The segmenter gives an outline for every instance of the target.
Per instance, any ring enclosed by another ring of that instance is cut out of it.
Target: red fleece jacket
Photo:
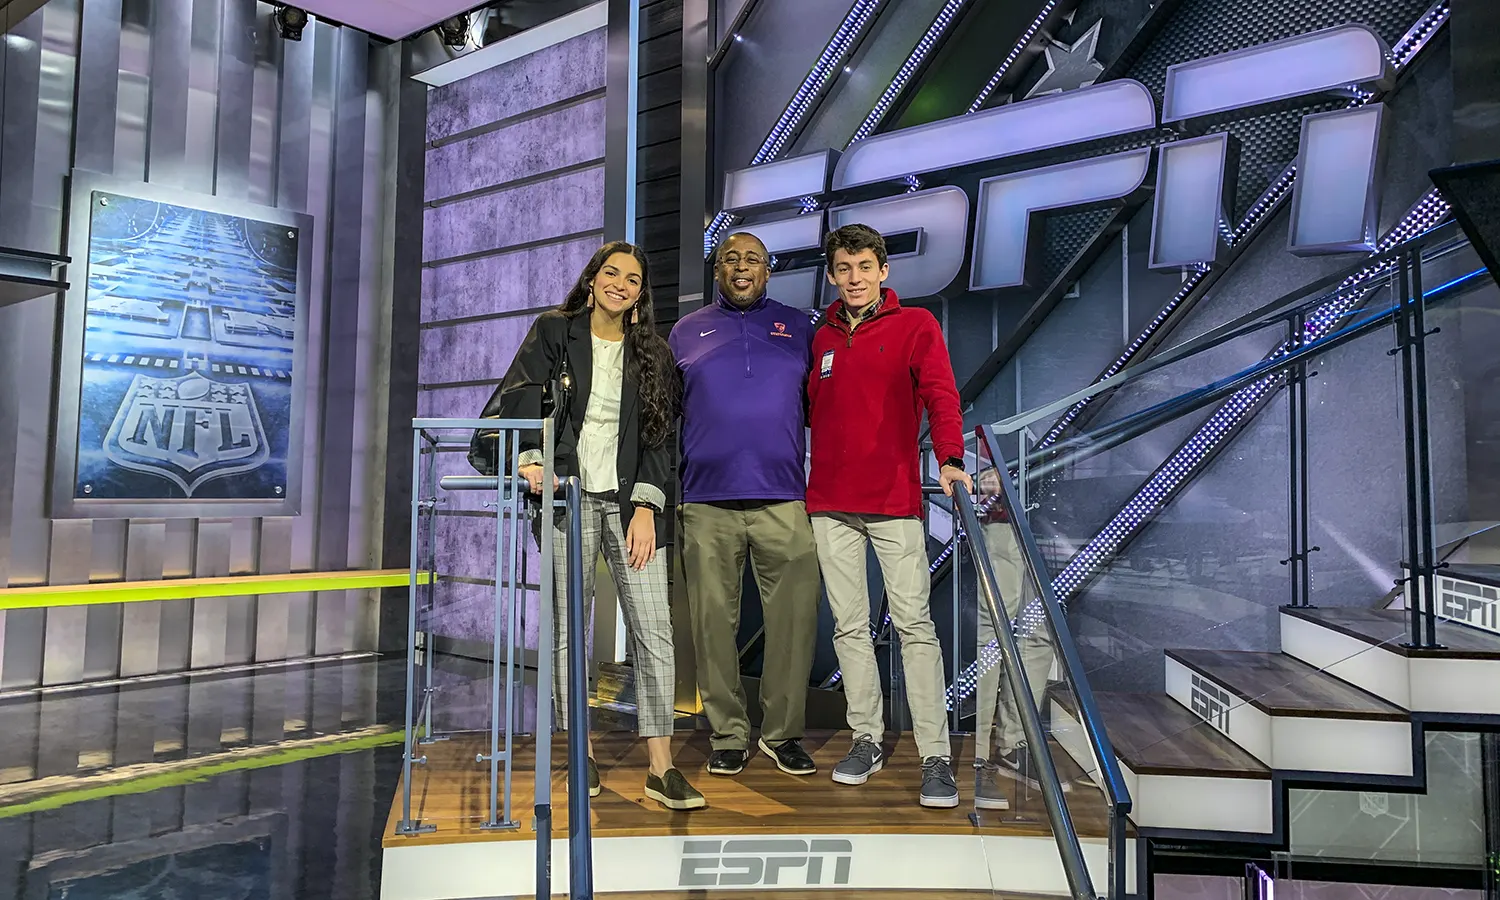
[[[927,413],[938,460],[964,456],[962,416],[952,368],[939,323],[927,309],[901,307],[894,291],[883,289],[881,307],[852,332],[840,312],[842,301],[831,304],[814,333],[812,368],[808,389],[811,433],[811,464],[807,493],[807,511],[910,517],[920,515],[922,506],[919,439],[923,409]]]

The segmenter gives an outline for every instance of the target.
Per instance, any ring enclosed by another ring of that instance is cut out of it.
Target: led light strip
[[[749,164],[760,165],[777,157],[801,125],[830,81],[841,72],[848,58],[873,19],[881,0],[856,0],[786,108]],[[719,211],[705,232],[704,252],[707,257],[737,218],[728,212]]]
[[[967,109],[966,114],[972,114],[980,111],[1013,65],[1030,44],[1032,40],[1042,28],[1048,16],[1056,9],[1057,0],[1046,0],[1041,10],[1033,20],[998,68]]]
[[[874,132],[931,52],[954,22],[969,0],[948,0],[857,130],[849,141],[851,145],[870,136]]]

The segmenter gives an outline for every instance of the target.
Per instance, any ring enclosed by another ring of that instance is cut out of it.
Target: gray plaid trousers
[[[584,493],[581,503],[584,615],[585,624],[593,621],[596,562],[601,546],[616,584],[631,643],[630,654],[635,679],[639,735],[643,737],[671,736],[674,724],[675,662],[666,559],[661,549],[643,571],[630,568],[618,502],[602,496]],[[567,608],[567,529],[565,515],[554,530],[554,695],[559,729],[567,729]]]

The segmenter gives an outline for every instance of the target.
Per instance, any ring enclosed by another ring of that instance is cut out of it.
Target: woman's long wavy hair
[[[676,416],[680,395],[676,367],[668,344],[657,332],[655,327],[651,283],[646,255],[640,247],[623,241],[604,244],[593,256],[560,307],[564,313],[573,314],[589,308],[592,302],[592,283],[608,259],[616,253],[630,254],[639,263],[642,273],[641,291],[633,309],[626,314],[625,337],[633,357],[640,402],[642,441],[651,448],[660,447],[668,439]]]

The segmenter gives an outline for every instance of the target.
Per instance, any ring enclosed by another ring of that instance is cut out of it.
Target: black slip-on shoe
[[[672,767],[660,778],[648,772],[644,792],[646,796],[673,810],[690,810],[706,807],[707,803],[702,794],[692,787],[678,769]]]

